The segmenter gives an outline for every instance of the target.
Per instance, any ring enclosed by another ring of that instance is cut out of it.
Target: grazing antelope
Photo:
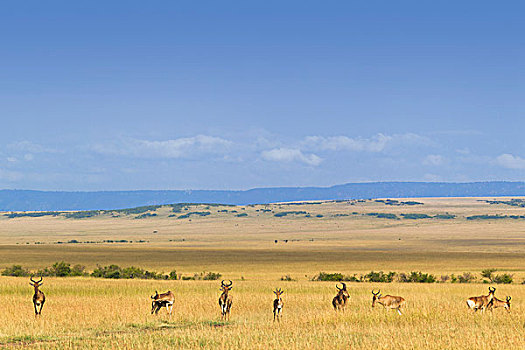
[[[276,298],[273,302],[273,306],[274,322],[275,322],[276,318],[280,323],[280,319],[282,316],[282,309],[284,304],[282,300],[281,296],[284,292],[279,288],[272,292],[276,294]]]
[[[30,285],[34,287],[33,303],[34,305],[35,313],[35,317],[42,314],[41,313],[41,312],[45,302],[45,297],[44,293],[38,288],[44,283],[42,282],[43,278],[41,276],[39,281],[34,281],[32,277],[30,279]]]
[[[376,302],[377,303],[381,304],[384,308],[395,309],[400,314],[398,315],[402,315],[400,309],[405,303],[405,299],[403,298],[404,297],[387,295],[383,296],[380,294],[380,290],[376,293],[375,294],[373,289],[372,291],[373,297],[372,303],[372,307],[375,307]]]
[[[342,282],[342,288],[339,288],[337,284],[336,285],[337,290],[338,288],[338,292],[337,294],[333,299],[332,304],[336,312],[340,310],[344,312],[347,301],[349,298],[349,293],[348,293],[346,288],[346,284]]]
[[[175,298],[174,294],[170,291],[160,294],[156,291],[155,290],[155,294],[151,296],[151,299],[153,299],[152,304],[151,314],[156,313],[154,314],[158,314],[159,311],[162,307],[166,307],[166,310],[170,316],[171,317],[174,302]]]
[[[505,301],[499,299],[495,297],[494,297],[491,305],[489,305],[489,309],[492,311],[493,307],[494,308],[504,307],[509,313],[510,311],[510,303],[511,297],[509,296],[507,296]]]
[[[221,310],[221,318],[222,320],[227,319],[229,319],[231,307],[232,305],[232,298],[228,293],[233,287],[232,288],[232,283],[233,283],[230,279],[230,283],[226,285],[223,280],[221,283],[221,288],[222,294],[221,294],[219,299],[219,303]]]
[[[466,302],[469,308],[474,310],[475,313],[478,309],[480,309],[482,313],[490,305],[492,305],[496,288],[490,287],[489,288],[489,294],[485,296],[469,297]]]

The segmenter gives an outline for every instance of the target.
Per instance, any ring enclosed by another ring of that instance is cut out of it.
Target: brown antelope
[[[494,297],[491,305],[489,305],[489,309],[492,311],[493,308],[497,308],[504,307],[509,313],[510,311],[510,303],[511,297],[509,296],[507,296],[505,301],[499,299],[495,297]]]
[[[348,293],[346,288],[346,284],[342,282],[342,286],[340,289],[336,283],[336,288],[338,289],[338,293],[337,294],[333,299],[332,304],[335,310],[336,311],[340,311],[339,310],[344,312],[347,301],[349,298],[349,293]]]
[[[233,282],[230,279],[229,284],[225,284],[223,279],[221,283],[221,288],[222,294],[221,294],[219,299],[219,303],[221,310],[221,318],[222,320],[227,319],[229,319],[231,307],[232,305],[232,297],[228,294],[231,289],[233,288],[232,285]]]
[[[163,307],[166,307],[166,311],[170,316],[171,317],[173,306],[173,305],[175,298],[174,294],[170,291],[160,294],[156,291],[155,290],[155,294],[151,296],[152,301],[152,305],[151,314],[156,313],[154,314],[158,314],[159,310]]]
[[[475,313],[478,309],[480,309],[482,313],[490,305],[492,305],[496,288],[490,287],[489,288],[489,294],[485,296],[469,297],[466,302],[469,308],[474,310]]]
[[[282,311],[284,303],[283,302],[281,296],[284,292],[279,288],[280,289],[276,289],[273,293],[276,294],[276,298],[273,302],[273,306],[274,322],[275,322],[276,318],[280,323],[280,319],[282,316]]]
[[[403,298],[404,297],[387,295],[383,296],[380,294],[380,290],[376,293],[375,294],[373,289],[372,291],[373,297],[372,303],[372,307],[375,307],[376,302],[377,303],[381,305],[385,308],[394,309],[400,314],[398,315],[402,315],[400,309],[405,303],[405,299]]]
[[[34,305],[35,313],[35,317],[42,314],[41,313],[41,312],[45,302],[45,296],[43,292],[39,290],[39,287],[43,284],[42,280],[44,279],[41,276],[39,281],[34,281],[32,277],[30,279],[30,285],[34,287],[33,303]]]

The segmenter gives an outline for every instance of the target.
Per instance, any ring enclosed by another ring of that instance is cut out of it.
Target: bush
[[[408,283],[432,283],[436,282],[436,278],[434,275],[420,272],[412,272],[408,275],[404,273],[399,274],[399,282]]]
[[[283,276],[279,279],[282,281],[295,281],[295,279],[293,279],[290,275],[287,275]]]
[[[486,278],[490,281],[493,281],[493,273],[497,271],[498,270],[491,268],[486,269],[482,270],[481,275],[482,277]]]
[[[169,273],[168,278],[168,279],[172,280],[176,280],[179,279],[176,271],[174,270],[173,270]]]
[[[426,214],[408,213],[410,214],[401,214],[401,216],[405,219],[416,219],[414,220],[421,219],[425,219],[430,218],[432,217]]]
[[[90,275],[86,272],[85,271],[85,266],[77,264],[78,265],[74,265],[71,269],[71,271],[70,275],[73,276],[83,276]]]
[[[72,275],[71,274],[71,268],[69,263],[66,263],[63,261],[59,262],[57,262],[52,266],[51,270],[52,276],[60,277],[64,277]]]
[[[339,273],[329,273],[321,272],[316,276],[314,276],[312,280],[315,281],[337,281],[337,282],[345,280],[343,274]]]
[[[473,275],[469,272],[464,272],[463,274],[458,276],[457,278],[459,283],[469,283],[475,280],[476,279],[474,275]]]
[[[434,217],[434,218],[439,219],[448,220],[457,218],[456,217],[456,215],[445,213],[447,214],[436,214]]]
[[[30,276],[30,272],[22,267],[21,265],[13,265],[10,267],[8,267],[3,270],[1,274],[4,276],[24,277],[26,277]]]
[[[394,272],[390,272],[386,274],[382,271],[377,272],[371,271],[371,272],[363,276],[363,279],[369,282],[392,283],[391,282],[393,281],[394,277],[397,274]]]
[[[501,284],[511,284],[513,281],[513,276],[505,273],[505,274],[498,275],[494,276],[493,281],[494,283]]]
[[[121,278],[121,268],[117,265],[108,265],[110,266],[100,267],[100,266],[95,269],[91,274],[92,277],[99,278],[104,278],[117,279]]]
[[[205,274],[202,279],[205,280],[218,280],[223,276],[219,273],[209,272]]]

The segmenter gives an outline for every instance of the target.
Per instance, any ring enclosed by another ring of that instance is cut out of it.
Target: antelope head
[[[32,282],[28,283],[35,288],[35,291],[39,289],[38,288],[42,285],[43,285],[43,281],[42,283],[43,278],[41,276],[39,281],[32,280],[34,279],[31,277],[30,276],[30,281]]]
[[[375,307],[375,302],[376,304],[377,299],[381,298],[380,290],[378,290],[376,294],[373,289],[372,292],[373,296],[372,307]]]
[[[349,294],[346,288],[346,284],[343,282],[341,282],[342,287],[340,288],[336,283],[336,287],[338,290],[339,291],[338,294],[342,295],[348,298],[349,298]]]
[[[510,308],[511,306],[510,302],[511,298],[512,297],[508,296],[506,298],[505,309],[509,312],[510,312]]]
[[[282,293],[283,295],[284,291],[283,291],[279,288],[280,289],[277,289],[272,293],[276,294],[277,299],[279,299]]]
[[[158,291],[155,291],[155,294],[151,296],[151,299],[155,299],[154,300],[158,298],[159,296]]]
[[[221,289],[220,289],[223,293],[227,294],[233,287],[232,286],[233,282],[230,280],[229,279],[229,284],[225,284],[224,280],[222,280],[221,285]]]

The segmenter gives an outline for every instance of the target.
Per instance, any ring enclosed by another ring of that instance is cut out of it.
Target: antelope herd
[[[505,301],[499,299],[494,296],[496,288],[489,287],[489,294],[485,295],[468,298],[466,302],[468,307],[476,312],[478,310],[484,312],[487,308],[491,311],[496,308],[503,308],[510,312],[510,303],[511,297],[507,296]],[[396,310],[402,316],[401,308],[405,305],[405,300],[402,296],[381,295],[379,289],[376,293],[372,289],[372,307],[375,307],[376,303],[381,305],[386,309],[391,309]],[[160,294],[155,290],[155,294],[151,296],[152,302],[151,314],[157,314],[162,307],[166,308],[168,314],[171,316],[175,299],[174,293],[170,291]],[[231,291],[233,282],[230,279],[227,285],[224,280],[221,283],[219,302],[222,320],[229,320],[233,297],[228,293]],[[35,312],[35,317],[41,315],[42,309],[46,300],[44,294],[40,289],[43,283],[43,279],[41,276],[39,281],[35,281],[31,276],[30,281],[30,285],[34,287],[33,301]],[[336,284],[337,293],[332,302],[335,311],[344,311],[350,296],[347,290],[346,284],[342,282],[340,287]],[[281,295],[285,292],[278,287],[273,293],[277,296],[273,303],[273,309],[274,321],[280,321],[284,304]]]

